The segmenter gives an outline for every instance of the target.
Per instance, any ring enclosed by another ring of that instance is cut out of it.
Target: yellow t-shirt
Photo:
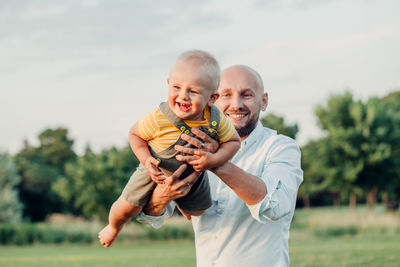
[[[166,149],[177,141],[181,133],[181,131],[175,127],[161,111],[159,108],[157,108],[138,121],[138,125],[140,137],[147,141],[151,148],[157,153]],[[223,143],[227,141],[234,135],[235,131],[234,127],[221,111],[219,110],[220,116],[217,132],[219,137],[219,141]],[[208,106],[204,111],[204,116],[205,120],[201,121],[194,121],[184,120],[187,125],[192,128],[198,128],[201,126],[208,126],[210,117],[210,109]]]

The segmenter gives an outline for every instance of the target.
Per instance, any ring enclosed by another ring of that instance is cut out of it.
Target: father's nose
[[[230,107],[230,108],[239,110],[240,109],[243,107],[243,103],[239,95],[235,95],[231,98]]]

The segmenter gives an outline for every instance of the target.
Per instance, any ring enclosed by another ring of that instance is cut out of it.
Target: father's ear
[[[268,93],[264,93],[262,97],[262,103],[261,110],[264,111],[265,111],[268,105]]]
[[[170,81],[168,77],[167,80],[166,79],[168,86],[170,83]]]
[[[219,97],[219,93],[213,93],[210,98],[209,103],[208,101],[208,106],[212,106],[218,98]]]

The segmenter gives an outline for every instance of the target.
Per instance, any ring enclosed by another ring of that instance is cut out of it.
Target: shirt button
[[[223,213],[222,209],[217,209],[217,214],[220,215]]]

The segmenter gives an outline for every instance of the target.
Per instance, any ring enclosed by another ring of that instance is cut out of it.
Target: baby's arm
[[[152,157],[148,148],[147,141],[140,137],[138,126],[138,123],[135,123],[131,128],[129,134],[129,142],[132,150],[142,165],[146,167],[147,172],[156,183],[164,183],[165,179],[165,176],[158,167],[157,167],[159,163],[156,159]]]
[[[195,171],[200,172],[200,171],[209,170],[218,167],[222,165],[233,157],[240,148],[240,138],[236,131],[235,132],[232,137],[228,140],[220,145],[219,149],[214,153],[204,152],[206,151],[197,150],[194,154],[196,155],[193,160],[187,162],[192,165]]]

